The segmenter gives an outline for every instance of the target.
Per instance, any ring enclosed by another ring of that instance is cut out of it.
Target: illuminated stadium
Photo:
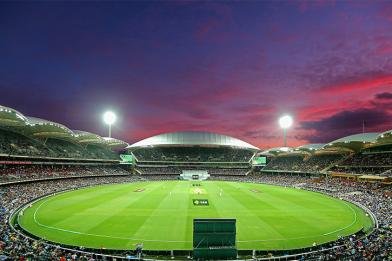
[[[392,0],[335,1],[331,0],[195,0],[23,1],[2,0],[0,4],[0,261],[42,261],[215,260],[392,261]]]
[[[184,170],[205,169],[210,174],[214,175],[225,174],[245,175],[251,171],[251,161],[256,153],[259,149],[245,142],[229,136],[205,132],[188,132],[179,132],[162,134],[148,138],[131,145],[127,148],[129,153],[133,155],[136,165],[136,171],[141,174],[160,174],[164,173],[178,175]]]
[[[1,106],[0,111],[0,149],[2,210],[1,218],[8,221],[1,225],[0,249],[3,257],[13,259],[22,253],[24,257],[45,260],[60,255],[93,257],[97,259],[114,260],[139,258],[150,259],[249,259],[268,260],[273,258],[317,260],[322,257],[349,258],[353,256],[352,248],[362,254],[367,251],[365,244],[373,244],[373,239],[390,248],[390,204],[392,132],[356,134],[323,144],[309,144],[298,147],[281,147],[263,150],[236,138],[215,133],[192,131],[166,133],[150,137],[130,145],[123,141],[83,131],[74,131],[61,124],[27,116],[13,109]],[[372,252],[376,255],[386,255],[386,252]]]

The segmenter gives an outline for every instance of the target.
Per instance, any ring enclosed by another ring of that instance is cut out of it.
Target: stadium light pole
[[[116,121],[116,116],[113,112],[109,111],[108,111],[104,113],[103,118],[104,122],[109,126],[109,136],[107,137],[111,138],[111,128],[112,124]]]
[[[290,128],[293,122],[293,120],[291,116],[289,115],[284,115],[279,118],[279,124],[282,129],[283,129],[284,141],[284,147],[287,147],[287,129]]]

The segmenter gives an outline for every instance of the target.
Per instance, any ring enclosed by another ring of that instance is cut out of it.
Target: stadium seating
[[[371,210],[376,216],[378,223],[378,228],[373,231],[370,235],[357,237],[354,235],[348,238],[338,240],[320,248],[314,247],[310,253],[305,254],[293,255],[292,260],[386,260],[390,260],[391,256],[392,242],[392,222],[390,215],[392,212],[391,184],[367,183],[361,183],[346,179],[335,178],[326,180],[322,177],[315,177],[304,175],[300,175],[271,173],[269,174],[254,174],[243,177],[239,176],[217,176],[211,177],[215,180],[240,181],[242,182],[263,183],[291,187],[300,187],[309,190],[325,193],[335,197],[342,198],[355,203],[360,204]],[[288,260],[289,255],[286,253],[282,258]]]
[[[391,260],[392,235],[391,228],[392,196],[390,183],[392,175],[392,145],[374,146],[367,149],[363,147],[357,150],[350,150],[351,154],[340,152],[317,153],[294,150],[268,157],[267,166],[252,166],[251,159],[258,149],[229,145],[223,143],[218,146],[214,143],[203,146],[195,145],[177,146],[147,146],[135,147],[131,152],[136,158],[136,164],[133,168],[135,176],[112,160],[119,160],[119,155],[108,146],[105,139],[94,134],[65,130],[68,136],[46,136],[41,133],[38,137],[28,132],[30,125],[22,127],[9,128],[2,126],[0,133],[0,219],[5,222],[0,222],[0,261],[6,256],[10,260],[58,260],[63,257],[67,260],[94,260],[95,255],[83,252],[79,249],[67,250],[47,245],[45,241],[28,239],[12,230],[6,221],[14,209],[38,197],[61,190],[101,184],[128,182],[177,179],[183,170],[206,170],[212,180],[220,180],[271,184],[289,187],[295,187],[324,193],[360,204],[371,210],[378,219],[379,227],[370,235],[339,240],[321,248],[313,247],[311,253],[295,256],[300,260]],[[360,182],[347,179],[333,178],[334,172],[338,174],[369,175],[382,175],[384,184]]]
[[[64,140],[56,139],[48,139],[45,144],[54,152],[57,157],[66,158],[79,158],[86,157],[88,156],[84,149],[84,148],[79,145]]]
[[[137,167],[137,172],[143,175],[159,175],[163,174],[168,175],[180,175],[182,172],[182,170],[192,170],[196,169],[205,170],[211,175],[245,175],[250,171],[249,168],[228,168],[206,167],[181,167],[177,166],[175,167],[171,166],[163,167],[156,167],[151,166],[147,167]]]
[[[328,167],[332,165],[342,159],[346,155],[342,154],[317,154],[306,158],[304,155],[298,154],[292,154],[294,155],[288,154],[290,155],[278,156],[272,159],[269,163],[263,170],[293,171],[306,172],[319,172]]]
[[[392,235],[390,214],[392,210],[390,186],[370,183],[360,183],[347,180],[333,179],[326,181],[322,178],[314,178],[302,175],[276,174],[254,174],[245,176],[226,176],[216,175],[211,178],[215,180],[223,180],[258,183],[264,183],[285,186],[300,186],[306,189],[318,191],[359,203],[371,210],[376,216],[380,227],[368,236],[353,236],[341,239],[320,247],[315,247],[302,253],[294,252],[293,258],[297,260],[389,260],[392,243]],[[0,193],[2,197],[0,204],[0,220],[7,220],[12,210],[37,197],[65,189],[70,189],[87,186],[110,183],[133,182],[141,180],[164,180],[173,179],[173,175],[148,175],[140,177],[133,175],[124,176],[107,176],[60,180],[56,180],[23,184],[14,184],[6,186],[0,186]],[[25,260],[29,258],[33,260],[71,260],[101,260],[96,253],[90,253],[84,249],[67,250],[56,246],[46,245],[46,241],[28,239],[12,230],[5,221],[0,226],[0,256],[8,257],[12,260]],[[283,258],[287,258],[290,253],[285,252]],[[114,173],[122,170],[116,169]]]
[[[307,160],[303,162],[300,166],[301,171],[308,172],[316,172],[321,171],[337,162],[341,160],[345,157],[345,154],[336,153],[334,154],[317,154],[313,155]]]
[[[118,159],[119,155],[115,153],[109,149],[102,146],[94,145],[88,145],[86,148],[86,149],[88,153],[89,157],[96,159]]]
[[[248,172],[249,174],[250,170],[245,168],[212,168],[208,170],[208,173],[212,176],[218,175],[227,176],[245,176]]]
[[[300,171],[300,167],[301,167],[304,161],[304,155],[300,154],[290,154],[286,155],[278,156],[272,159],[263,170],[275,170],[294,171]]]
[[[42,140],[26,136],[20,133],[4,129],[0,129],[0,155],[15,156],[43,157],[56,158],[92,159],[111,160],[119,160],[119,155],[104,145],[89,145],[85,147],[75,141],[70,141],[63,139],[47,138],[49,139]]]
[[[320,173],[324,170],[335,172],[349,173],[352,174],[362,174],[390,176],[392,168],[392,152],[361,153],[354,153],[350,155],[338,153],[332,154],[317,154],[307,157],[300,154],[290,154],[274,157],[270,161],[261,171],[266,172],[270,171],[312,173]]]
[[[32,139],[28,137],[21,134],[6,130],[0,129],[0,154],[13,155],[36,156],[51,156],[55,155],[53,152],[40,142]]]
[[[138,167],[137,170],[137,172],[143,175],[180,175],[182,170],[176,167]]]
[[[358,174],[366,174],[379,175],[385,173],[386,175],[390,175],[390,171],[388,171],[392,169],[392,152],[378,152],[374,153],[361,153],[355,154],[345,160],[331,169],[332,171],[353,173]]]
[[[193,147],[184,147],[180,148],[176,147],[156,147],[154,148],[139,148],[133,152],[138,161],[142,162],[149,161],[176,162],[248,162],[253,155],[253,151],[246,150],[226,148],[215,148]]]
[[[113,166],[109,167],[105,166],[86,166],[64,165],[65,166],[57,165],[16,165],[12,166],[8,165],[0,168],[0,184],[5,183],[20,181],[32,180],[45,179],[67,177],[93,176],[112,175],[129,175],[129,172],[123,169],[118,166]]]
[[[32,200],[38,197],[61,190],[79,188],[92,185],[109,184],[140,181],[138,177],[131,175],[119,176],[105,175],[100,177],[94,176],[79,178],[52,180],[29,183],[18,183],[5,186],[0,186],[0,193],[1,197],[0,206],[0,220],[7,221],[11,213],[15,208]],[[66,260],[91,261],[95,260],[95,254],[90,254],[83,251],[79,252],[67,251],[59,248],[58,246],[54,247],[47,245],[44,240],[35,240],[26,238],[12,230],[7,222],[0,222],[0,260]]]

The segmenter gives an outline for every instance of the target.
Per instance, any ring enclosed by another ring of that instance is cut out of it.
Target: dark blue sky
[[[113,136],[131,142],[159,133],[180,130],[202,130],[222,133],[240,138],[264,148],[281,144],[281,133],[276,119],[283,113],[291,113],[295,119],[295,125],[289,132],[289,145],[298,145],[311,142],[327,142],[345,135],[361,132],[364,119],[368,131],[384,131],[392,128],[392,4],[387,1],[177,1],[87,2],[27,2],[0,2],[0,104],[17,109],[26,115],[44,118],[65,124],[72,129],[80,129],[106,135],[106,130],[100,117],[105,110],[112,109],[119,115],[119,121],[114,128]]]

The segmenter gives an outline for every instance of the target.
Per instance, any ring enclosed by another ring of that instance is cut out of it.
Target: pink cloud
[[[371,89],[392,85],[392,75],[385,75],[383,76],[377,76],[360,80],[357,80],[349,81],[345,83],[335,84],[337,85],[326,86],[321,89],[320,90],[321,93],[337,95],[340,94],[348,94],[354,92]]]

